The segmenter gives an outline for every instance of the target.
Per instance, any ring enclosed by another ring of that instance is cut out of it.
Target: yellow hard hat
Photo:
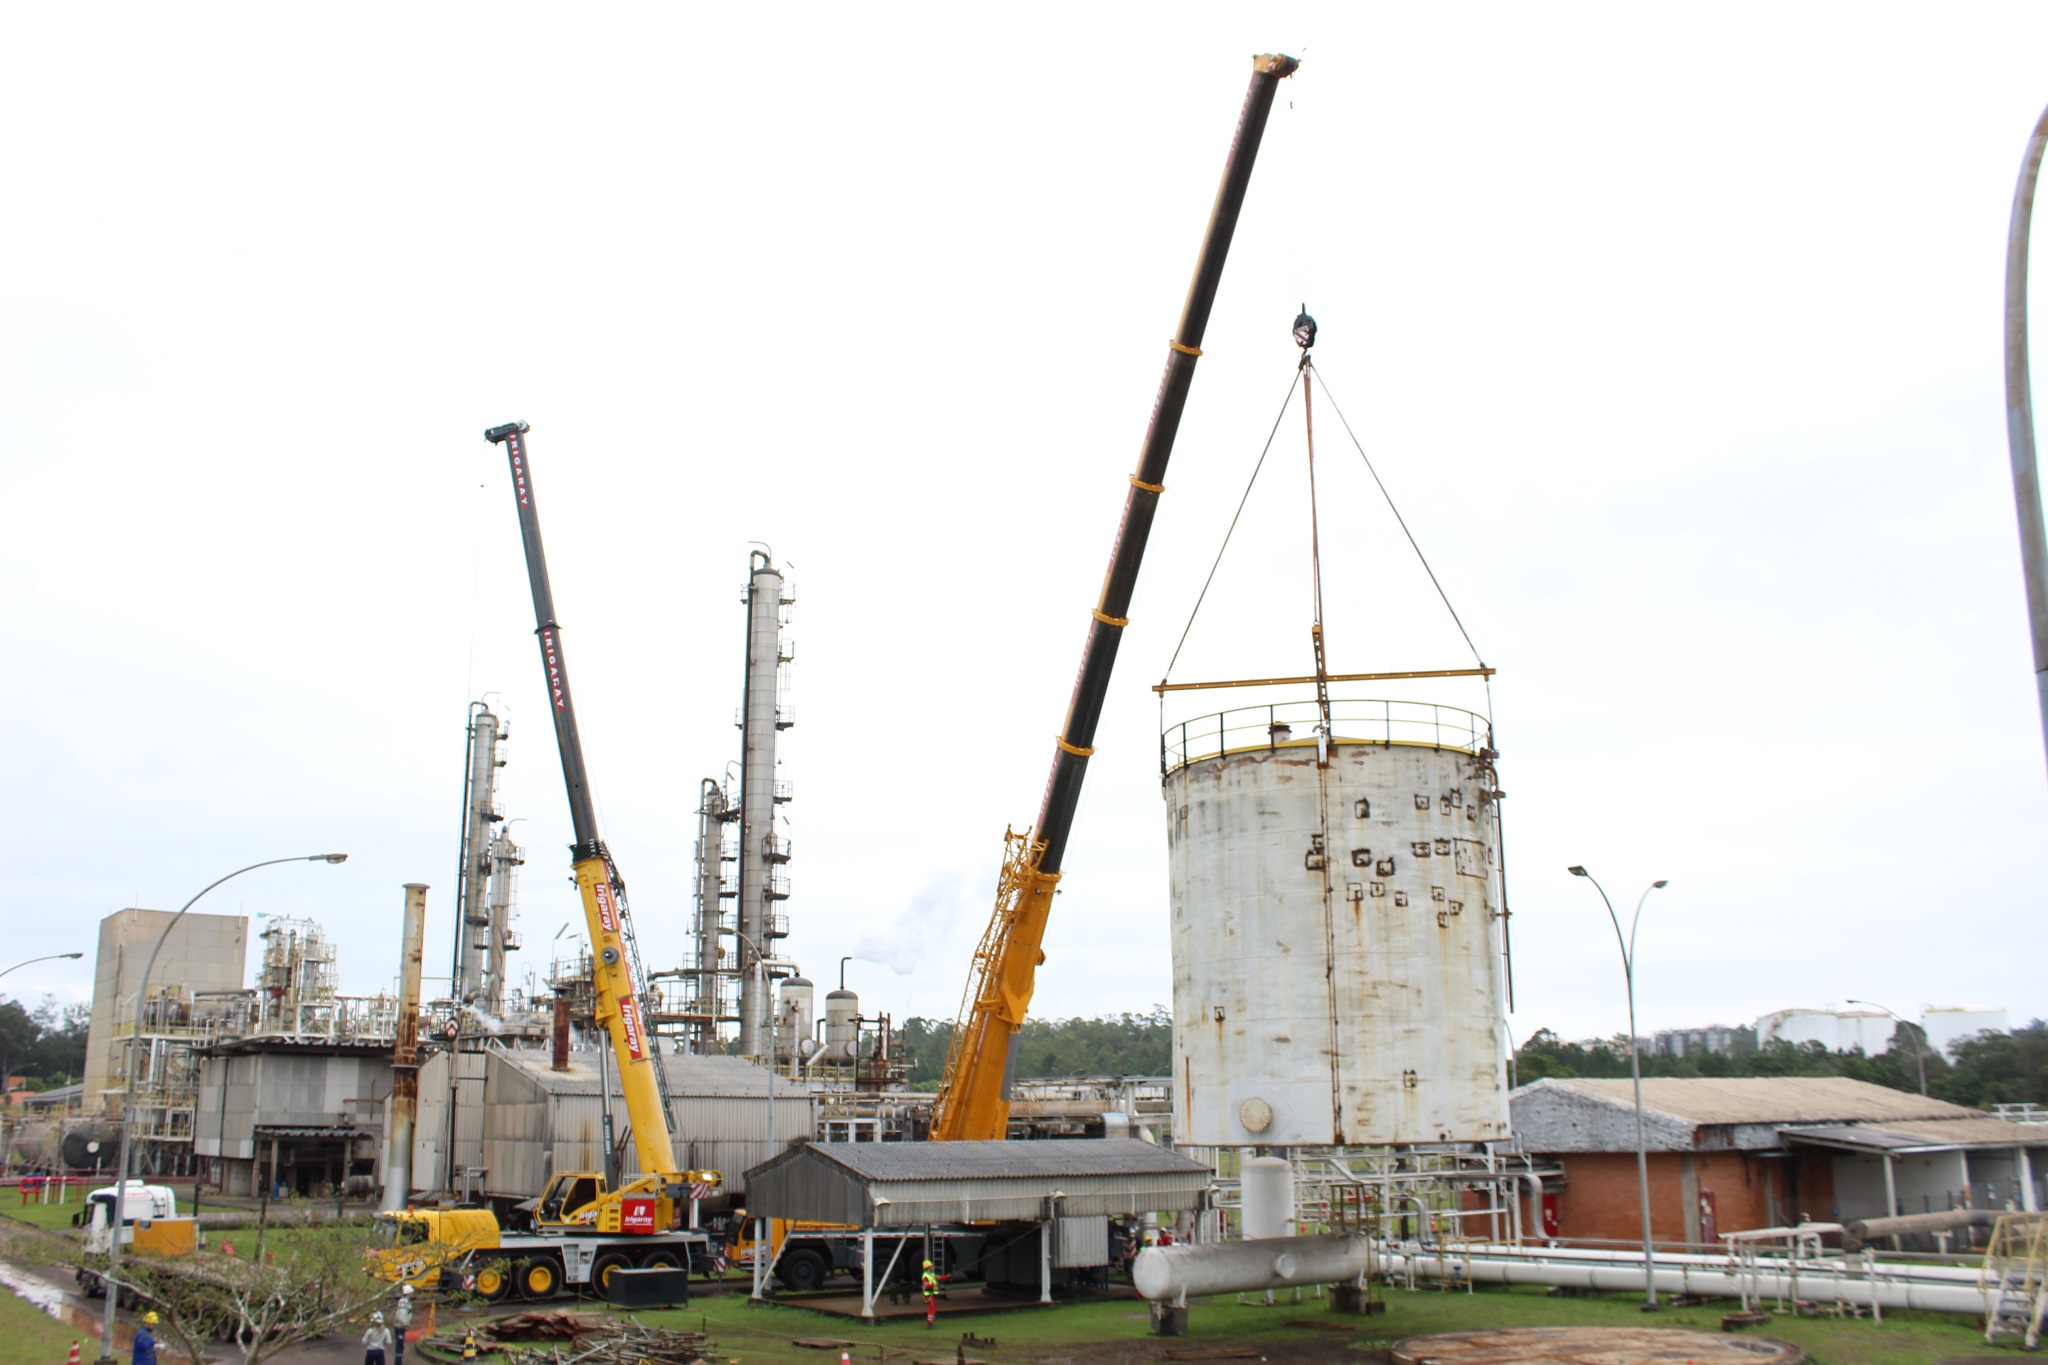
[[[157,1325],[159,1321],[158,1314],[154,1311],[149,1311],[145,1313],[143,1321],[147,1325]]]
[[[931,1269],[933,1265],[932,1261],[926,1260],[923,1263],[923,1269]]]

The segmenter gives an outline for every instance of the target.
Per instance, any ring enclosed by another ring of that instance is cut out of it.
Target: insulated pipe
[[[1807,1264],[1791,1275],[1765,1269],[1739,1271],[1723,1258],[1718,1267],[1681,1265],[1652,1271],[1657,1290],[1710,1297],[1738,1297],[1746,1284],[1753,1296],[1816,1299],[1825,1288],[1832,1299],[1856,1305],[1980,1315],[1987,1311],[1989,1295],[1974,1284],[1934,1284],[1881,1275],[1874,1278],[1851,1278],[1829,1268]],[[1383,1262],[1390,1277],[1411,1267],[1419,1275],[1432,1278],[1446,1265],[1482,1283],[1544,1285],[1620,1291],[1641,1289],[1645,1271],[1632,1260],[1627,1264],[1562,1260],[1544,1256],[1513,1260],[1448,1257],[1394,1253]]]
[[[1328,1283],[1356,1283],[1368,1270],[1370,1253],[1368,1238],[1358,1234],[1331,1234],[1312,1236],[1272,1238],[1216,1244],[1195,1244],[1145,1248],[1133,1261],[1132,1279],[1141,1296],[1151,1301],[1184,1304],[1188,1297]]]
[[[418,1105],[418,1026],[421,992],[427,884],[409,883],[404,885],[401,979],[396,1037],[393,1052],[393,1075],[381,1210],[392,1213],[404,1209],[410,1199],[413,1144]]]
[[[1634,1250],[1570,1247],[1520,1248],[1488,1243],[1472,1243],[1461,1253],[1495,1260],[1624,1265],[1639,1265],[1639,1253]],[[1922,1263],[1877,1262],[1880,1278],[1932,1283],[1978,1283],[1982,1271],[1978,1266]],[[1683,1253],[1659,1250],[1656,1263],[1664,1268],[1719,1273],[1727,1271],[1732,1262],[1726,1253]],[[1831,1249],[1818,1259],[1808,1258],[1797,1263],[1802,1275],[1832,1275],[1850,1263]],[[1409,1246],[1407,1252],[1435,1260],[1438,1254],[1434,1248]]]

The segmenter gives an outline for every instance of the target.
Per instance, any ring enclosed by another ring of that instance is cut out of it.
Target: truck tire
[[[542,1255],[529,1258],[519,1266],[515,1277],[517,1287],[522,1297],[530,1301],[539,1301],[553,1297],[563,1283],[563,1276],[560,1264],[553,1257]]]
[[[815,1251],[807,1249],[795,1249],[785,1253],[776,1269],[776,1276],[786,1288],[799,1292],[808,1292],[821,1287],[828,1274],[828,1268],[823,1258]]]
[[[683,1268],[683,1261],[674,1251],[661,1249],[648,1252],[640,1259],[640,1268]]]
[[[482,1263],[477,1269],[474,1279],[475,1292],[487,1303],[503,1302],[513,1291],[513,1277],[511,1265],[502,1260],[492,1260]]]
[[[631,1256],[625,1253],[613,1251],[600,1254],[593,1263],[591,1274],[591,1286],[600,1297],[609,1299],[610,1294],[610,1281],[613,1271],[630,1268],[633,1264]]]

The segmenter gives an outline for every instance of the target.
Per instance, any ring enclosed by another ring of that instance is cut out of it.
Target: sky
[[[2026,5],[1320,6],[364,6],[15,7],[0,18],[0,477],[12,516],[1,545],[0,966],[54,952],[0,985],[19,1000],[86,998],[97,919],[126,905],[173,909],[220,874],[260,859],[343,850],[350,861],[265,867],[211,892],[199,910],[316,918],[339,945],[344,990],[392,989],[404,882],[430,882],[428,972],[447,970],[467,702],[487,696],[511,726],[501,798],[527,854],[518,896],[521,978],[577,934],[567,829],[505,461],[483,429],[528,420],[535,486],[602,829],[628,882],[649,965],[675,965],[689,924],[698,783],[737,760],[745,568],[757,542],[792,574],[790,954],[821,984],[846,979],[869,1011],[951,1018],[990,906],[1004,828],[1034,819],[1123,497],[1255,52],[1292,52],[1219,294],[1088,776],[1033,1009],[1046,1017],[1147,1009],[1171,1000],[1159,729],[1250,698],[1154,694],[1295,371],[1290,322],[1304,302],[1322,325],[1316,364],[1496,678],[1366,691],[1491,712],[1501,757],[1518,1036],[1612,1034],[1627,1021],[1616,941],[1584,863],[1627,914],[1646,885],[1636,990],[1646,1031],[1860,997],[1900,1010],[1977,1002],[2048,1016],[2039,952],[2048,797],[2005,444],[2000,331],[2005,237],[2021,150],[2047,96],[2048,10]],[[1344,435],[1317,407],[1318,490],[1333,669],[1460,668],[1473,660]],[[1307,496],[1299,404],[1289,412],[1172,677],[1308,672]]]

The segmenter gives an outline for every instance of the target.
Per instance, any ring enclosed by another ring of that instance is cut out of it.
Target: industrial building
[[[2048,1208],[2048,1125],[2015,1123],[1942,1101],[1844,1078],[1649,1078],[1642,1082],[1653,1236],[1661,1243],[1714,1246],[1730,1232],[1961,1208]],[[1550,1238],[1631,1241],[1641,1237],[1632,1086],[1627,1079],[1546,1078],[1516,1089],[1511,1101],[1516,1146],[1543,1174],[1542,1207],[1524,1206],[1524,1225]]]
[[[149,1091],[149,1114],[138,1116],[143,1132],[160,1136],[165,1144],[189,1143],[195,1086],[189,1083],[189,1047],[207,1034],[189,1021],[189,1002],[201,994],[242,991],[246,977],[249,921],[245,916],[187,913],[164,938],[174,912],[129,908],[107,915],[100,923],[84,1075],[85,1109],[93,1115],[120,1116],[133,1051],[138,1054],[137,1089]],[[143,998],[141,977],[154,949],[157,957],[147,998]]]
[[[494,1046],[478,1054],[441,1052],[422,1068],[418,1125],[413,1164],[415,1191],[423,1197],[442,1190],[507,1204],[535,1197],[554,1171],[613,1169],[625,1178],[640,1173],[630,1142],[607,1154],[604,1140],[607,1091],[622,1141],[625,1109],[620,1081],[598,1048],[562,1053]],[[810,1090],[736,1057],[673,1055],[660,1057],[678,1159],[688,1168],[724,1172],[730,1196],[744,1194],[743,1172],[794,1142],[810,1140],[817,1128],[817,1099]],[[444,1166],[453,1122],[456,1160],[452,1174]],[[449,1080],[455,1064],[476,1075]]]

